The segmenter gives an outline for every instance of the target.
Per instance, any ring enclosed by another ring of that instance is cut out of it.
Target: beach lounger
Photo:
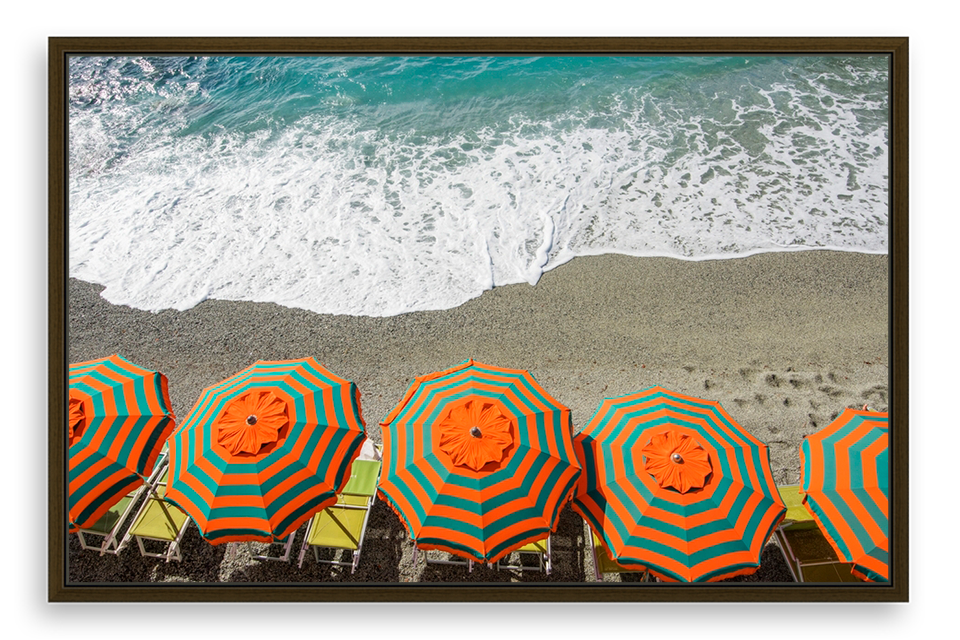
[[[603,574],[622,573],[633,573],[640,574],[641,581],[652,581],[653,577],[644,569],[640,569],[621,565],[614,560],[606,545],[602,539],[598,537],[589,524],[587,524],[590,540],[591,538],[591,549],[596,581],[603,581]]]
[[[314,557],[317,562],[351,567],[351,573],[355,572],[359,562],[370,512],[376,500],[376,491],[381,469],[381,461],[358,459],[353,462],[351,469],[351,476],[338,498],[337,503],[317,513],[307,524],[307,532],[300,550],[299,563],[301,567],[308,548],[312,548]],[[320,559],[319,548],[348,551],[351,555],[349,561]]]
[[[814,519],[803,504],[798,484],[777,487],[787,509],[784,519],[775,532],[774,537],[781,549],[794,580],[798,582],[859,582],[858,578],[851,572],[852,564],[841,562],[832,547],[828,542]]]
[[[119,554],[125,547],[125,538],[120,535],[120,531],[127,523],[130,516],[145,493],[149,491],[148,485],[154,481],[157,475],[167,462],[167,453],[165,447],[163,452],[159,455],[150,476],[145,483],[125,495],[102,516],[99,520],[89,527],[77,530],[77,535],[83,549],[99,551],[101,555],[108,553],[114,555]],[[99,544],[93,544],[87,537],[101,537]]]
[[[462,559],[452,554],[437,550],[424,550],[424,554],[425,560],[428,565],[439,565],[462,566],[468,567],[468,572],[472,572],[476,561],[469,559]],[[416,566],[420,549],[415,542],[412,563]],[[493,569],[493,563],[488,563],[487,566]],[[447,554],[442,557],[437,557],[438,554],[443,554]]]
[[[526,571],[541,571],[548,575],[552,572],[551,549],[551,536],[549,536],[541,540],[535,541],[524,546],[501,559],[496,564],[497,570],[504,569]],[[536,560],[537,564],[533,566],[523,564],[523,558],[533,556]],[[512,558],[514,555],[518,556],[516,564],[508,564],[508,558]]]
[[[268,544],[264,553],[260,554],[253,553],[253,558],[261,560],[266,560],[281,561],[285,562],[289,561],[289,557],[292,549],[296,531],[292,531],[284,542],[274,542]],[[246,546],[253,552],[255,543],[249,541]],[[274,549],[279,549],[279,555],[270,555],[270,551]]]
[[[149,493],[134,519],[133,523],[121,544],[125,546],[130,539],[135,539],[143,556],[162,558],[167,562],[174,560],[181,561],[180,543],[190,521],[189,516],[178,507],[163,499],[166,491],[169,464],[165,464],[149,487]],[[161,543],[163,551],[152,551],[147,549],[144,542],[149,542],[152,547],[157,542]]]

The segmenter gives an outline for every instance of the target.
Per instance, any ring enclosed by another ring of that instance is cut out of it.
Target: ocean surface
[[[187,309],[206,299],[268,301],[321,313],[379,316],[455,307],[495,286],[537,282],[543,273],[578,256],[612,253],[698,260],[740,257],[760,252],[823,249],[876,253],[888,251],[889,74],[886,56],[816,56],[680,57],[73,57],[69,66],[69,276],[103,285],[107,301],[146,310]]]

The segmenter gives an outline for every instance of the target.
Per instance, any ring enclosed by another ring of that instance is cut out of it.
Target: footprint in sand
[[[818,388],[818,390],[826,394],[832,398],[836,398],[844,394],[843,390],[833,387],[829,385],[823,385]]]
[[[868,401],[885,404],[887,403],[887,385],[876,385],[861,393],[861,398]]]

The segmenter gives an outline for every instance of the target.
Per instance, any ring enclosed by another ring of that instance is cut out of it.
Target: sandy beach
[[[825,426],[848,405],[887,411],[888,377],[888,256],[826,251],[806,251],[702,262],[610,255],[578,258],[545,274],[535,287],[524,284],[495,288],[455,309],[419,312],[384,318],[321,315],[268,303],[207,301],[187,311],[146,312],[109,304],[99,296],[101,286],[70,279],[68,357],[72,363],[118,353],[137,364],[166,374],[177,420],[184,419],[202,390],[257,361],[312,356],[335,373],[358,384],[369,438],[381,442],[380,423],[416,376],[449,367],[467,359],[529,371],[548,392],[571,409],[575,433],[587,423],[601,400],[655,385],[720,402],[739,423],[769,445],[775,481],[784,485],[799,481],[799,447],[802,437]],[[398,517],[380,501],[372,513],[360,567],[355,574],[307,559],[302,564],[258,561],[241,545],[233,558],[225,546],[210,546],[193,527],[184,539],[182,563],[140,557],[135,543],[115,557],[82,550],[73,535],[70,539],[68,580],[80,582],[279,582],[594,581],[583,521],[567,506],[553,540],[554,574],[438,566],[412,565],[413,548]],[[760,571],[742,580],[790,580],[776,547],[768,545]]]

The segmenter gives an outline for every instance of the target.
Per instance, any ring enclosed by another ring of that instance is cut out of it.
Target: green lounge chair
[[[858,578],[851,572],[852,565],[841,561],[825,537],[814,519],[802,502],[799,485],[788,485],[777,487],[787,509],[784,519],[775,531],[775,539],[780,547],[793,577],[796,582],[859,582]]]
[[[309,521],[299,557],[299,564],[301,568],[308,548],[313,548],[314,557],[317,562],[351,567],[351,573],[354,573],[359,562],[370,512],[376,499],[376,490],[380,474],[381,464],[380,460],[364,460],[358,459],[353,462],[351,469],[351,476],[338,498],[337,503],[319,512]],[[349,561],[320,559],[319,548],[327,548],[349,551],[352,555]]]

